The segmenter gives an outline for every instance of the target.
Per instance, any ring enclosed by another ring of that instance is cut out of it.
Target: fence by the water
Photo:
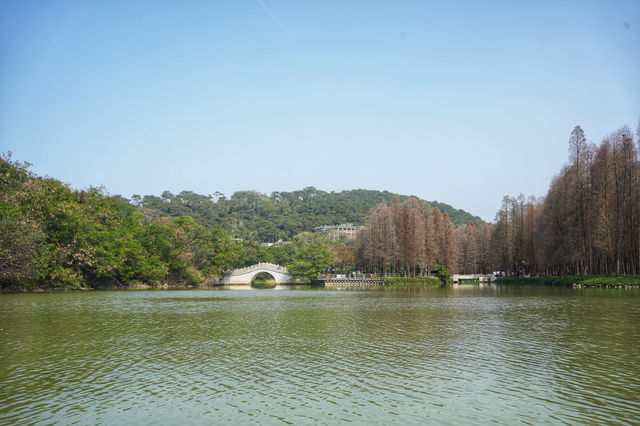
[[[375,278],[364,278],[329,278],[319,279],[312,282],[312,285],[328,288],[368,288],[380,286],[384,286],[387,282],[383,279]]]

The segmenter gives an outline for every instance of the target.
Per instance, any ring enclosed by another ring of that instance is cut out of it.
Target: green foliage
[[[271,262],[287,266],[297,279],[312,280],[329,267],[348,270],[354,266],[355,252],[347,244],[328,241],[321,235],[309,233],[315,226],[334,223],[363,224],[370,208],[382,202],[389,203],[395,195],[388,192],[360,190],[327,193],[311,187],[291,192],[274,192],[269,196],[253,191],[238,191],[229,199],[218,193],[206,196],[183,190],[178,196],[166,191],[160,196],[134,196],[131,203],[119,196],[110,196],[101,187],[75,191],[55,179],[39,177],[28,171],[29,164],[13,162],[8,154],[0,158],[0,283],[1,287],[89,287],[171,283],[196,284],[220,276],[226,270],[262,262]],[[256,241],[276,241],[280,239],[293,241],[265,247]],[[245,239],[239,242],[231,238],[229,233]]]
[[[613,276],[605,276],[583,277],[581,281],[577,281],[576,283],[589,284],[611,284],[616,285],[620,284],[633,285],[640,285],[640,275],[615,275]]]
[[[336,261],[335,255],[331,249],[334,244],[326,239],[322,235],[309,233],[301,233],[295,237],[293,245],[293,255],[291,261],[286,265],[289,271],[295,279],[302,281],[311,281],[317,278],[319,273],[334,265]]]
[[[72,268],[57,266],[52,268],[50,276],[50,282],[53,287],[72,288],[77,288],[82,287],[83,282],[83,278],[82,274]]]
[[[234,268],[238,268],[255,264],[262,262],[267,262],[276,263],[283,265],[287,263],[278,262],[274,261],[273,257],[269,249],[256,241],[250,240],[244,240],[239,242],[240,250],[239,248],[238,255],[234,258],[233,265]]]
[[[386,277],[385,280],[387,281],[389,289],[411,289],[431,287],[439,287],[443,284],[440,279],[435,277]]]
[[[281,244],[276,244],[271,246],[267,249],[265,258],[268,259],[267,261],[277,264],[286,265],[292,262],[296,253],[297,247],[295,244],[290,244],[285,243]]]
[[[107,285],[129,286],[138,283],[155,285],[168,281],[187,284],[197,284],[210,277],[216,277],[233,265],[240,249],[220,226],[206,228],[189,217],[166,218],[149,215],[117,196],[111,197],[98,187],[75,192],[55,179],[38,177],[28,171],[28,164],[12,162],[9,155],[4,155],[0,160],[0,283],[4,287],[93,287]]]
[[[47,249],[42,231],[33,223],[20,222],[15,218],[5,216],[0,219],[0,274],[2,287],[32,287],[46,272]]]
[[[381,203],[390,203],[395,195],[387,191],[377,191],[360,189],[340,192],[326,192],[309,187],[302,190],[290,192],[274,192],[268,196],[255,191],[237,191],[229,199],[218,195],[216,201],[213,196],[196,194],[190,191],[184,191],[175,195],[166,190],[160,197],[149,195],[143,197],[135,196],[133,202],[147,209],[149,216],[191,216],[196,222],[206,227],[220,225],[234,237],[265,242],[288,241],[299,233],[312,231],[314,227],[329,224],[350,223],[361,225],[365,223],[369,209]],[[434,202],[433,205],[448,213],[454,223],[458,225],[476,220],[479,224],[481,219],[461,210],[457,210],[446,204]],[[407,200],[408,196],[400,196],[399,200]]]
[[[434,268],[433,271],[439,278],[442,284],[443,285],[447,285],[452,283],[452,279],[453,275],[452,273],[446,264],[442,262],[438,262]]]

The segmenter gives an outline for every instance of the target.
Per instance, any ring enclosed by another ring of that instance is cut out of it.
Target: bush
[[[442,262],[438,262],[434,268],[432,272],[436,274],[439,278],[442,284],[443,285],[447,285],[452,283],[452,277],[453,275],[446,264]]]

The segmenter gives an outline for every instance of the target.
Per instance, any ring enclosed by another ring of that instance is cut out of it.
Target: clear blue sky
[[[312,186],[328,191],[359,188],[387,190],[445,202],[492,220],[504,194],[544,195],[553,176],[568,159],[568,138],[573,127],[579,123],[593,143],[625,124],[635,130],[640,114],[640,1],[439,2],[417,1],[279,1],[275,0],[189,1],[5,1],[0,2],[0,151],[14,151],[14,159],[34,163],[33,172],[53,176],[78,188],[104,184],[111,194],[159,194],[164,190],[232,194],[235,190],[286,191]]]

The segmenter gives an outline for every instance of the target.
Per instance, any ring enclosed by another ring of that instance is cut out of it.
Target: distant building
[[[280,245],[287,244],[290,242],[285,242],[281,239],[280,238],[277,242],[273,242],[261,243],[261,245],[266,247],[270,247],[274,245]]]
[[[325,225],[313,228],[315,233],[321,233],[325,235],[329,238],[334,240],[338,240],[341,235],[346,235],[349,240],[355,238],[356,232],[364,227],[360,226],[356,226],[352,224],[341,224],[339,225]]]

